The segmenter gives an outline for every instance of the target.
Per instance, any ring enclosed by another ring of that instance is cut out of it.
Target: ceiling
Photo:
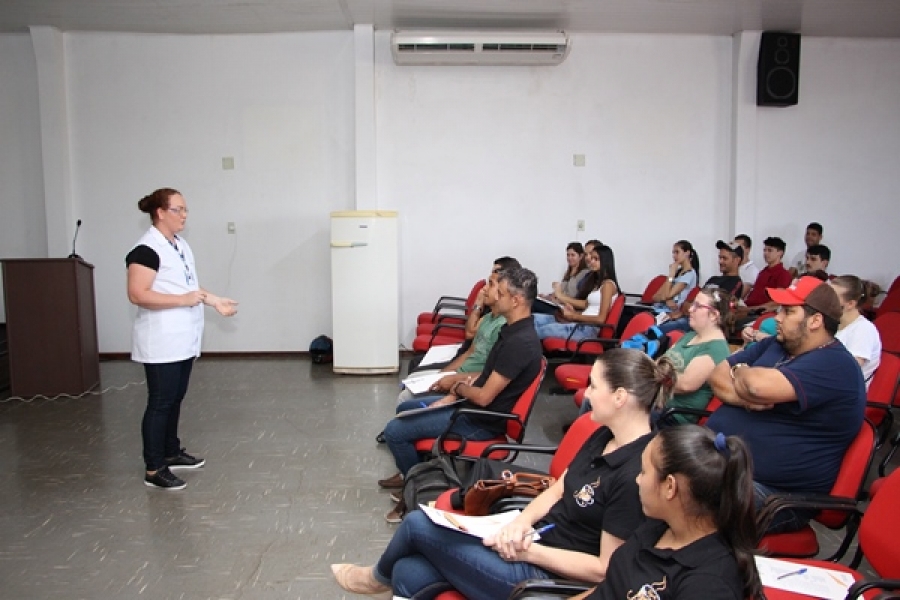
[[[0,0],[0,32],[26,32],[29,26],[52,26],[64,31],[108,31],[189,34],[225,34],[348,30],[359,24],[373,24],[376,30],[400,28],[564,29],[571,32],[608,32],[730,35],[741,30],[789,30],[812,36],[843,37],[900,37],[900,0]]]

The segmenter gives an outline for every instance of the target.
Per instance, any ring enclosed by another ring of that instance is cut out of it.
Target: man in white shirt
[[[750,258],[752,243],[751,238],[745,234],[739,234],[734,238],[734,243],[740,245],[743,249],[743,257],[739,267],[739,274],[743,282],[741,298],[745,298],[748,293],[749,294],[759,274],[760,270]]]
[[[807,272],[806,267],[806,253],[808,249],[814,246],[822,244],[823,228],[821,224],[817,222],[812,222],[807,226],[804,240],[806,248],[797,253],[793,258],[790,263],[786,265],[795,279]]]

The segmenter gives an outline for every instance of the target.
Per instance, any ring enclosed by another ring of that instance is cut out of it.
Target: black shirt
[[[498,412],[509,413],[522,393],[531,385],[540,372],[542,357],[542,347],[535,330],[533,317],[530,315],[512,324],[502,325],[498,337],[487,358],[483,370],[473,385],[477,387],[482,387],[494,371],[508,379],[509,383],[484,409]],[[506,420],[493,417],[479,417],[469,414],[467,419],[490,432],[503,433],[506,429]],[[483,408],[472,403],[467,403],[468,408]]]
[[[660,549],[654,547],[668,527],[664,521],[650,520],[640,527],[631,538],[612,555],[605,580],[587,597],[592,600],[699,600],[743,600],[743,586],[735,558],[723,537],[717,533],[706,536],[678,550]]]
[[[147,267],[155,271],[159,271],[160,263],[159,255],[153,249],[146,245],[141,244],[133,248],[128,254],[125,259],[126,267],[134,263]]]
[[[641,507],[636,479],[641,467],[641,454],[654,435],[650,433],[605,455],[603,451],[613,438],[612,432],[606,427],[602,427],[591,435],[575,456],[565,475],[563,496],[535,527],[553,523],[555,527],[542,535],[539,544],[598,555],[602,530],[622,540],[627,540],[645,519]]]
[[[709,278],[703,287],[718,288],[728,292],[733,295],[740,295],[742,289],[743,283],[739,275],[732,276],[722,275],[718,276],[714,276]]]

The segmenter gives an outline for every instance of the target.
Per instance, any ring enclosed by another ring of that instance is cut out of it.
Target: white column
[[[376,185],[376,137],[375,114],[374,57],[374,28],[372,24],[354,25],[355,73],[355,173],[356,201],[355,206],[357,210],[374,210],[379,208]]]
[[[68,97],[67,91],[64,34],[55,28],[44,26],[32,26],[30,30],[37,66],[44,189],[44,201],[47,235],[47,257],[66,257],[71,251],[71,242],[77,218],[74,215],[71,182],[70,127],[67,107]]]
[[[732,80],[733,84],[732,102],[733,106],[732,141],[732,153],[731,228],[733,234],[745,233],[755,238],[754,248],[761,249],[761,232],[756,231],[757,216],[756,211],[758,171],[758,142],[756,94],[757,64],[761,31],[744,31],[734,35]]]

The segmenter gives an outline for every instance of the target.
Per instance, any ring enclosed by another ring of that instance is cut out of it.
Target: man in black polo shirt
[[[392,419],[385,428],[384,437],[400,472],[390,478],[379,480],[379,486],[387,488],[400,488],[403,484],[403,477],[410,468],[420,461],[414,445],[417,439],[438,437],[446,428],[455,406],[509,413],[519,397],[531,384],[539,374],[542,358],[542,348],[534,327],[530,308],[537,291],[537,278],[533,272],[524,268],[514,268],[500,272],[496,289],[495,307],[506,320],[480,374],[454,383],[446,390],[447,394],[400,403],[397,408],[398,413],[424,404],[430,408],[418,414]],[[454,432],[472,440],[485,440],[505,431],[506,423],[503,419],[463,415],[455,421]],[[465,401],[461,404],[453,404],[461,399]]]

